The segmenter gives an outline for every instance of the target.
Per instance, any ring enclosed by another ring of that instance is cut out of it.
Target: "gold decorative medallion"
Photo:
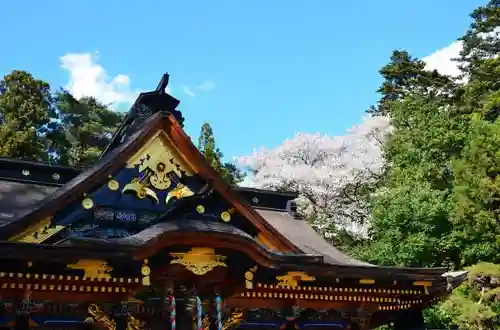
[[[67,267],[71,269],[76,269],[84,271],[84,276],[91,278],[99,278],[104,279],[111,278],[111,275],[109,273],[114,269],[108,265],[106,261],[102,260],[81,259],[75,264],[68,264]]]
[[[150,278],[151,270],[149,266],[148,265],[148,261],[149,260],[145,259],[141,268],[141,273],[143,276],[142,280],[142,284],[145,286],[149,286],[151,284],[150,282]]]
[[[115,191],[119,189],[119,182],[113,179],[108,182],[108,188],[113,191]]]
[[[94,204],[93,200],[91,198],[87,197],[82,200],[82,207],[86,209],[90,209],[93,208]]]
[[[222,212],[220,216],[223,221],[225,222],[229,222],[231,219],[231,214],[227,211],[223,211],[225,212]]]
[[[216,267],[227,267],[227,264],[223,261],[227,258],[224,256],[216,255],[214,249],[210,248],[198,247],[193,247],[189,252],[183,253],[169,253],[174,258],[171,262],[171,264],[180,264],[184,266],[195,275],[205,275]]]
[[[282,276],[277,276],[276,278],[278,282],[278,286],[282,286],[297,287],[301,282],[306,281],[310,282],[315,281],[315,277],[311,276],[304,272],[300,272],[299,271],[295,272],[289,272],[286,274]]]
[[[196,209],[199,214],[201,214],[205,213],[205,207],[202,205],[197,205]]]
[[[254,273],[252,271],[249,271],[245,272],[245,285],[246,289],[253,289],[253,285]]]

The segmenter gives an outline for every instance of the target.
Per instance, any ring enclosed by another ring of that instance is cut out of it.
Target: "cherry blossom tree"
[[[369,184],[378,181],[384,166],[383,144],[390,129],[389,120],[382,116],[364,117],[362,123],[349,129],[346,135],[332,137],[315,133],[297,133],[294,138],[287,140],[277,148],[271,149],[262,148],[251,155],[239,158],[239,164],[246,167],[253,175],[251,182],[244,182],[249,186],[280,191],[297,191],[300,195],[298,200],[299,212],[313,221],[313,226],[327,237],[335,234],[342,230],[356,236],[364,236],[368,227],[368,203],[363,192]]]

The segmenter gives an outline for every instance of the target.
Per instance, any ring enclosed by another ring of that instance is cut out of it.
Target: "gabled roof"
[[[83,196],[96,183],[104,180],[115,172],[155,134],[160,131],[165,132],[181,152],[182,156],[198,175],[211,185],[223,198],[233,204],[237,211],[255,225],[257,229],[269,236],[268,238],[282,250],[300,252],[297,247],[268,223],[253,209],[238,197],[236,192],[210,167],[185,133],[174,117],[167,113],[158,112],[146,120],[136,132],[123,143],[113,150],[93,166],[78,175],[38,203],[34,204],[32,208],[24,210],[13,217],[11,222],[5,224],[0,233],[4,238],[14,234],[41,219],[49,216],[56,210],[73,201],[79,196]]]

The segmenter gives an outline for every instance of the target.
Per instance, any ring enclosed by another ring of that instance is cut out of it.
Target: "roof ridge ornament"
[[[135,132],[142,123],[154,114],[158,112],[165,112],[171,114],[182,127],[184,122],[184,118],[181,112],[176,109],[180,102],[180,101],[167,93],[167,89],[169,81],[169,73],[164,73],[155,90],[147,92],[140,93],[122,122],[120,126],[113,136],[109,144],[101,155],[101,158],[122,143],[129,136]]]

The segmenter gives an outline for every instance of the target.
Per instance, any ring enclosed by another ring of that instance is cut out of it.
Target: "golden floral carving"
[[[137,168],[140,173],[140,178],[135,178],[123,188],[123,192],[134,191],[138,198],[151,197],[157,204],[159,201],[156,193],[152,188],[164,191],[174,187],[168,193],[164,203],[168,203],[170,199],[175,198],[179,199],[194,195],[194,192],[181,182],[182,178],[188,176],[193,176],[194,173],[189,165],[184,160],[181,155],[169,141],[168,136],[163,132],[159,132],[150,140],[133,156],[127,162],[127,168]]]
[[[131,157],[127,163],[127,168],[133,168],[138,166],[139,172],[152,171],[153,173],[150,177],[150,182],[153,187],[160,190],[164,190],[170,187],[171,181],[167,174],[174,173],[180,178],[184,176],[191,176],[195,174],[192,171],[182,159],[182,158],[178,153],[174,151],[172,146],[167,141],[168,139],[164,133],[161,132],[155,136],[142,148],[135,155]]]
[[[200,247],[196,247],[185,253],[169,253],[173,258],[170,264],[181,264],[194,274],[199,275],[204,275],[211,271],[217,267],[227,267],[227,264],[223,261],[227,258],[224,256],[216,255],[214,249]]]

